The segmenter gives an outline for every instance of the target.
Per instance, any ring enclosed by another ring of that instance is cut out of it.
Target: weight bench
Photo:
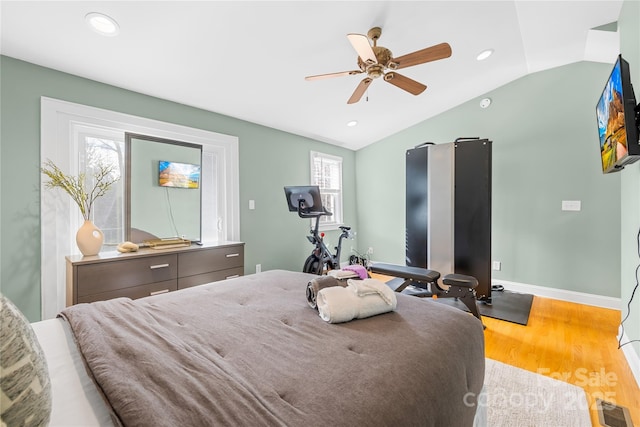
[[[453,297],[458,298],[462,301],[472,314],[482,322],[477,306],[475,289],[478,285],[477,279],[471,276],[459,274],[448,274],[442,278],[443,284],[448,286],[447,290],[438,285],[437,281],[440,277],[440,273],[436,271],[418,267],[413,267],[382,263],[375,263],[370,266],[371,272],[397,277],[386,283],[396,292],[404,292],[419,297],[448,298]],[[412,286],[420,289],[416,291],[408,291],[407,286]]]

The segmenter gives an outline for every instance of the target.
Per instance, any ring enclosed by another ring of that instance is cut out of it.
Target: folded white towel
[[[349,321],[357,317],[359,308],[358,299],[355,293],[347,288],[336,286],[321,289],[317,294],[316,301],[318,311],[321,318],[330,323],[340,323]]]
[[[397,301],[395,292],[388,287],[385,283],[379,280],[370,278],[362,280],[348,280],[348,289],[351,288],[359,298],[358,300],[359,306],[357,318],[364,318],[391,311],[395,310],[397,306]]]
[[[333,287],[321,289],[317,295],[317,306],[320,317],[330,323],[337,323],[346,322],[356,318],[364,318],[395,310],[397,306],[397,300],[394,292],[384,283],[376,279],[367,279],[363,280],[348,280],[347,288]]]
[[[393,310],[396,308],[397,300],[395,293],[392,289],[383,282],[377,279],[372,278],[368,278],[363,280],[356,280],[350,279],[346,282],[355,288],[356,294],[360,296],[375,294],[379,295],[387,304],[393,306]]]

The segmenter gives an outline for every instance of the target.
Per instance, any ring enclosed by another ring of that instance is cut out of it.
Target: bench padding
[[[396,277],[399,277],[425,283],[435,283],[440,277],[440,273],[436,271],[418,267],[413,267],[382,263],[375,263],[371,265],[370,270],[375,273],[384,274]]]
[[[478,286],[478,282],[475,277],[459,274],[449,274],[444,276],[442,282],[446,285],[454,286],[463,287],[474,289]]]

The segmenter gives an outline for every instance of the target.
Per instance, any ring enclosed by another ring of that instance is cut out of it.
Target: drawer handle
[[[238,257],[239,255],[239,253],[234,253],[230,254],[226,254],[226,257],[229,258],[234,257]]]
[[[169,267],[169,265],[167,262],[166,264],[162,264],[152,265],[151,264],[150,269],[156,269]]]
[[[230,279],[240,277],[240,275],[238,274],[235,275],[227,276],[226,279]]]
[[[162,289],[164,290],[155,291],[150,293],[150,296],[159,295],[159,294],[168,293],[169,291],[169,289]]]

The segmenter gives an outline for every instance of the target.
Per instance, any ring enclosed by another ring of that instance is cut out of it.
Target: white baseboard
[[[621,347],[621,348],[631,370],[637,385],[640,387],[640,356],[636,352],[632,344],[628,344]],[[622,338],[620,341],[620,332],[623,330],[620,327],[618,334],[618,341],[623,344],[630,341],[629,337],[624,333],[622,334]]]
[[[621,299],[617,298],[598,295],[579,292],[527,284],[493,279],[491,285],[501,285],[507,290],[516,292],[532,294],[537,296],[582,304],[611,309],[621,310]]]

